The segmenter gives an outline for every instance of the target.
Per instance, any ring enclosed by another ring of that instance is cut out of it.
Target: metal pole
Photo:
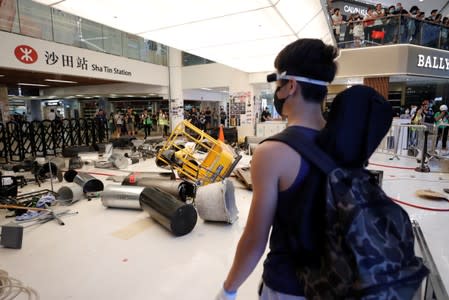
[[[50,160],[48,161],[49,167],[50,179],[51,187],[51,191],[54,192],[53,185],[53,176],[51,164]]]
[[[425,165],[425,160],[427,153],[427,146],[429,131],[426,129],[424,132],[424,145],[422,151],[421,160],[421,164],[420,166],[415,168],[415,171],[420,172],[430,172],[430,169],[426,163]]]

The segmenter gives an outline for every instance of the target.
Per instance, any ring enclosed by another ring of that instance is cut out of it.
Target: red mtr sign
[[[38,58],[38,54],[36,50],[30,46],[26,45],[20,45],[15,48],[14,53],[17,59],[23,63],[26,64],[31,64],[36,62]]]

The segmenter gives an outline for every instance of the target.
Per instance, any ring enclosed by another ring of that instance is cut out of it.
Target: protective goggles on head
[[[309,78],[300,76],[291,75],[287,75],[287,71],[285,71],[280,74],[276,73],[274,73],[267,75],[267,82],[273,82],[279,80],[287,80],[289,79],[297,81],[321,86],[328,86],[328,82],[323,81]]]

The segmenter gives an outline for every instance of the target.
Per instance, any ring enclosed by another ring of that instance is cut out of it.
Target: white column
[[[0,122],[7,123],[5,122],[9,121],[9,106],[8,93],[7,86],[5,85],[0,85],[0,111],[1,113]]]
[[[243,142],[246,135],[247,136],[255,136],[255,122],[256,124],[255,115],[254,88],[249,82],[249,77],[247,73],[239,74],[234,75],[230,83],[229,89],[230,97],[237,97],[239,102],[245,106],[245,114],[240,115],[240,126],[237,126],[239,142]]]
[[[169,63],[169,107],[170,125],[171,131],[179,123],[184,119],[184,112],[182,82],[182,55],[181,51],[170,47],[168,52],[169,56],[168,65]]]

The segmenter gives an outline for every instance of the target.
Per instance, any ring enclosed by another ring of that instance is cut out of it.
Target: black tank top
[[[264,263],[264,269],[262,277],[265,284],[272,289],[282,293],[298,296],[304,296],[303,288],[300,284],[295,273],[295,266],[292,260],[292,256],[289,251],[288,238],[288,231],[285,224],[288,219],[288,215],[291,211],[293,201],[299,201],[300,197],[297,193],[299,187],[309,173],[310,169],[310,164],[305,160],[301,160],[300,168],[293,184],[286,190],[278,193],[278,200],[269,243],[270,250]],[[315,138],[319,131],[312,129],[299,126],[296,126],[303,134],[311,139]]]

